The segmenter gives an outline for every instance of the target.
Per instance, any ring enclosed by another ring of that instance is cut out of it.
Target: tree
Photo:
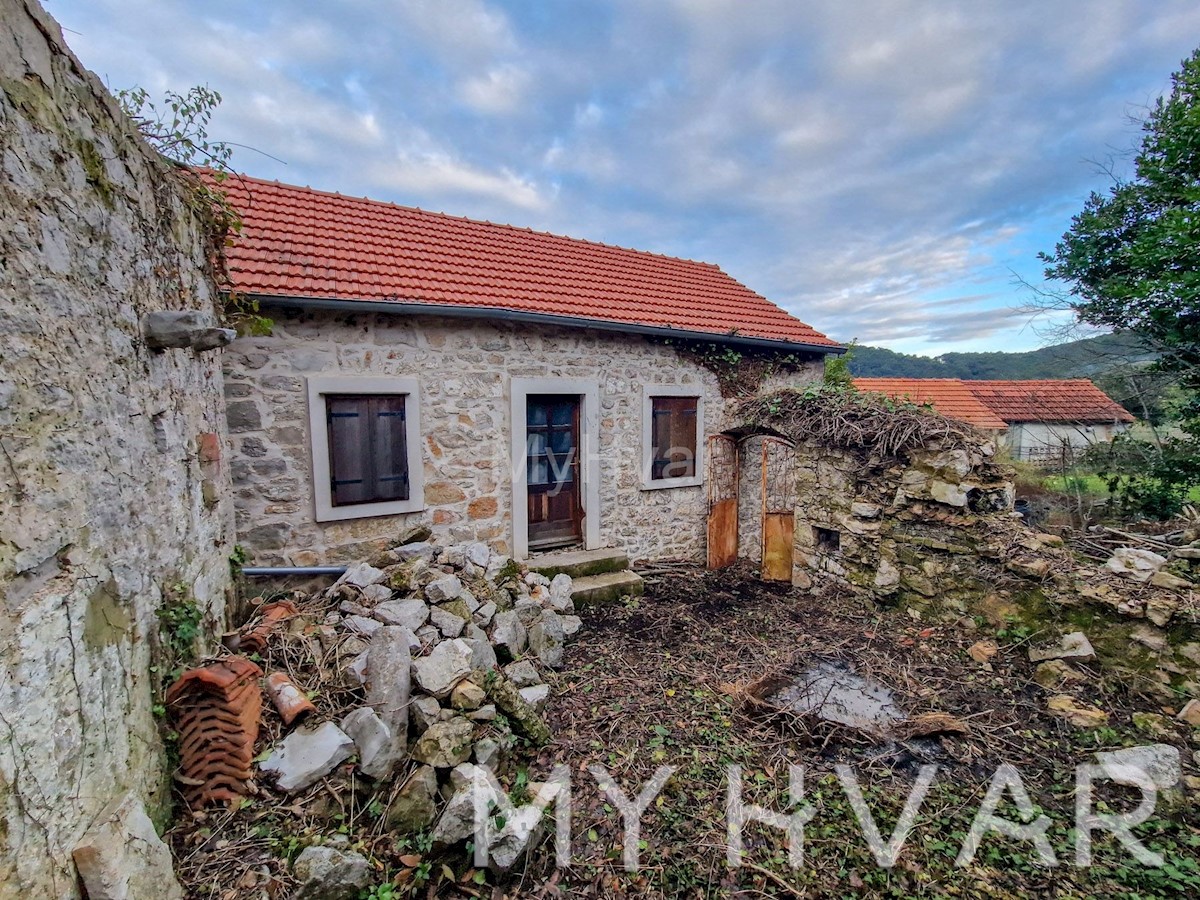
[[[1091,325],[1131,331],[1154,343],[1163,354],[1158,367],[1179,372],[1190,389],[1200,388],[1200,53],[1198,49],[1173,76],[1170,94],[1157,100],[1142,124],[1143,134],[1132,180],[1117,182],[1106,195],[1093,193],[1051,255],[1041,254],[1047,277],[1067,283],[1071,297],[1070,304],[1080,321]]]
[[[1082,323],[1130,332],[1147,340],[1163,354],[1155,365],[1159,371],[1177,374],[1188,396],[1181,425],[1188,438],[1168,440],[1155,448],[1149,468],[1113,479],[1112,486],[1147,512],[1165,516],[1179,510],[1191,487],[1200,483],[1200,170],[1200,53],[1197,49],[1172,76],[1172,90],[1153,105],[1142,124],[1143,134],[1132,179],[1117,181],[1105,195],[1093,192],[1051,255],[1041,254],[1047,277],[1067,283],[1069,306]]]

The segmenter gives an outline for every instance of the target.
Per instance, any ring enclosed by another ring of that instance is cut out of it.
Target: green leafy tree
[[[1179,372],[1190,389],[1200,388],[1200,49],[1172,77],[1172,91],[1155,103],[1142,125],[1144,132],[1132,180],[1116,182],[1106,195],[1093,193],[1051,255],[1042,254],[1047,277],[1068,283],[1072,307],[1080,320],[1092,325],[1134,332],[1157,345],[1163,354],[1158,367]]]
[[[1068,284],[1069,305],[1080,321],[1092,325],[1131,332],[1153,344],[1162,353],[1156,365],[1160,371],[1177,373],[1189,399],[1181,424],[1187,438],[1164,441],[1148,470],[1127,477],[1120,485],[1128,499],[1152,498],[1142,509],[1162,516],[1178,510],[1189,488],[1200,482],[1200,293],[1200,49],[1173,75],[1171,91],[1152,106],[1142,124],[1143,134],[1132,178],[1117,181],[1106,194],[1093,193],[1051,255],[1042,254],[1047,277]]]

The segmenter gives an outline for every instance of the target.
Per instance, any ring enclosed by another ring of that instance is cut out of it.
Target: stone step
[[[530,558],[527,563],[530,570],[551,578],[560,573],[565,573],[574,579],[628,570],[629,561],[627,554],[623,551],[611,549],[599,549],[597,550],[578,550],[546,553]]]
[[[635,572],[624,570],[580,577],[573,580],[572,600],[579,607],[603,605],[614,603],[625,597],[644,595],[644,580]]]

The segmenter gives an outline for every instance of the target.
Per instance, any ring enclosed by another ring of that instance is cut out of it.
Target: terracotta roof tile
[[[721,336],[736,330],[739,335],[835,349],[840,346],[712,265],[529,230],[240,176],[230,178],[221,185],[243,218],[243,230],[227,253],[233,289],[257,296],[463,305],[588,319],[602,322],[674,329]]]
[[[1061,380],[975,380],[963,382],[977,398],[1007,422],[1080,423],[1121,422],[1132,423],[1136,418],[1087,379]]]
[[[1006,428],[1006,423],[978,399],[974,395],[960,379],[861,378],[854,378],[854,385],[859,391],[881,393],[896,399],[907,399],[920,404],[928,403],[939,413],[947,418],[966,423],[982,429],[999,430]]]

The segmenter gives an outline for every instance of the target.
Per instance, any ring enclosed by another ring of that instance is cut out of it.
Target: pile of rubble
[[[542,674],[562,665],[564,642],[579,631],[569,575],[546,578],[477,543],[438,549],[419,531],[375,560],[353,565],[329,589],[262,604],[251,622],[222,640],[232,654],[185,673],[169,691],[169,710],[180,733],[181,766],[176,775],[192,808],[249,794],[268,796],[259,782],[294,798],[332,775],[352,773],[359,784],[372,784],[391,834],[429,833],[436,847],[467,840],[474,832],[474,791],[498,781],[480,775],[504,770],[507,752],[520,737],[537,746],[551,737],[540,713],[551,694]],[[493,869],[507,869],[523,854],[539,817],[517,818],[491,836]],[[316,865],[322,873],[364,871],[351,852],[316,846],[304,850],[295,872],[307,872],[322,854],[340,856],[338,866]],[[257,715],[262,668],[267,670],[266,691],[280,717]],[[325,896],[334,887],[315,883],[305,892],[303,875],[300,896]],[[247,747],[257,743],[257,773],[247,771]],[[234,710],[228,686],[234,681],[237,672],[235,701],[245,701]],[[542,786],[528,785],[523,790],[536,797]]]

